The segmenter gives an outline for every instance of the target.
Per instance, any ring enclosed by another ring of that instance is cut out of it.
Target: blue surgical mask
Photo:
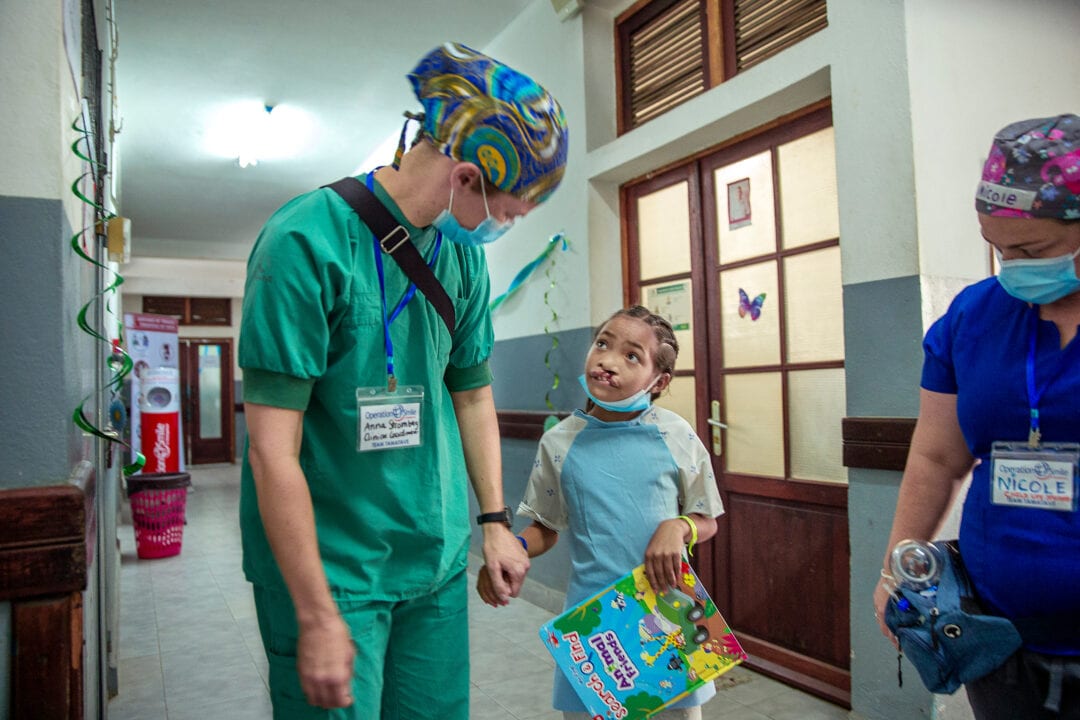
[[[1080,253],[1079,248],[1075,253],[1049,258],[1003,260],[1000,251],[996,251],[1001,268],[998,277],[999,284],[1012,296],[1025,302],[1040,305],[1054,302],[1080,289],[1080,278],[1077,277],[1074,260]]]
[[[624,413],[643,411],[651,406],[652,400],[650,391],[652,387],[660,377],[659,375],[651,381],[647,387],[628,397],[621,400],[610,402],[599,400],[589,391],[586,378],[583,373],[579,378],[579,382],[589,399],[596,405],[608,411]]]
[[[441,212],[435,219],[432,224],[437,229],[450,241],[463,246],[479,246],[493,242],[506,233],[513,226],[513,221],[501,222],[491,215],[487,202],[483,176],[481,172],[481,187],[487,216],[474,230],[468,230],[461,226],[452,213],[453,193],[453,186],[451,189],[449,207]]]

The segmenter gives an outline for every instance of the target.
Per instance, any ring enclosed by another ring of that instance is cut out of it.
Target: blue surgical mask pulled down
[[[610,402],[599,400],[589,391],[586,378],[583,373],[578,379],[588,398],[596,405],[608,411],[625,413],[642,411],[647,409],[651,406],[652,400],[650,391],[652,387],[660,377],[659,375],[650,382],[647,387],[628,397],[621,400]]]
[[[1076,274],[1074,259],[1080,254],[1080,249],[1073,253],[1051,258],[1019,259],[1003,260],[1000,251],[995,249],[1001,268],[997,280],[1009,294],[1022,301],[1040,305],[1054,302],[1080,289],[1080,279]]]
[[[487,216],[474,230],[468,230],[461,226],[452,213],[453,196],[454,190],[451,186],[449,207],[440,212],[432,224],[438,230],[450,241],[463,246],[480,246],[493,242],[506,233],[513,226],[513,221],[501,222],[491,215],[487,202],[483,173],[481,173],[481,186],[485,209]]]

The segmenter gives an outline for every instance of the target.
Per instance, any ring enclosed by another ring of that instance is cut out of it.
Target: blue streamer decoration
[[[564,253],[568,248],[568,244],[563,233],[559,232],[552,236],[542,252],[533,260],[524,266],[515,276],[506,291],[491,301],[489,305],[489,311],[493,313],[508,299],[515,294],[560,244]]]

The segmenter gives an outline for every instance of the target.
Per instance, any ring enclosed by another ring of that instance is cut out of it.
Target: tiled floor
[[[237,518],[239,466],[209,466],[194,469],[181,555],[168,559],[137,560],[131,524],[120,525],[122,547],[119,694],[108,706],[108,720],[181,720],[225,717],[231,720],[252,720],[272,717],[266,684],[267,664],[260,642],[250,590],[240,571],[240,545]],[[470,720],[561,720],[561,714],[549,709],[552,664],[535,631],[552,614],[519,599],[506,608],[490,609],[473,596],[470,600],[471,660],[474,686]],[[844,710],[740,667],[720,678],[718,696],[704,707],[704,720],[840,720],[849,717]]]

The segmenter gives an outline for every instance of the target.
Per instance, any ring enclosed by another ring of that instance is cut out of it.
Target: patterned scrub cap
[[[1063,114],[1056,117],[1024,120],[1008,125],[996,134],[976,192],[976,208],[979,213],[999,216],[1080,220],[1080,117],[1074,114]]]
[[[422,120],[423,132],[443,154],[460,161],[476,163],[492,186],[524,200],[540,203],[553,192],[563,177],[568,154],[568,131],[563,110],[553,96],[529,77],[485,55],[460,44],[448,43],[429,52],[408,76],[425,111],[421,117],[406,115]]]

